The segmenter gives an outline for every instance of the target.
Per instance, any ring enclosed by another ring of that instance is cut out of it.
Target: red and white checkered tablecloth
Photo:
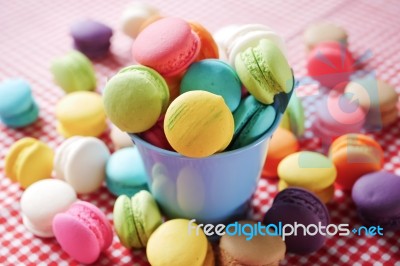
[[[22,77],[32,84],[34,95],[40,106],[40,120],[33,125],[24,129],[14,130],[0,125],[0,265],[78,265],[61,250],[55,239],[36,238],[24,228],[21,221],[19,201],[22,191],[17,184],[12,183],[4,176],[4,157],[10,145],[15,141],[26,136],[32,136],[45,142],[55,149],[64,140],[55,130],[54,107],[64,93],[53,83],[49,68],[51,60],[71,49],[71,40],[68,33],[69,25],[76,20],[87,17],[102,21],[116,29],[112,42],[112,57],[95,62],[98,84],[97,90],[101,91],[107,79],[120,68],[131,63],[130,49],[131,41],[119,31],[119,18],[125,6],[129,4],[129,0],[102,1],[98,0],[40,0],[0,0],[0,81],[12,77]],[[200,22],[213,32],[224,25],[248,23],[263,23],[273,28],[285,38],[288,46],[289,60],[297,78],[305,77],[305,56],[302,32],[309,23],[320,20],[329,20],[344,26],[348,31],[351,51],[358,56],[369,52],[372,56],[364,68],[376,72],[379,77],[395,86],[400,94],[400,5],[397,0],[319,1],[298,0],[294,1],[267,1],[259,0],[239,1],[229,0],[213,1],[201,0],[169,1],[155,0],[150,2],[157,6],[167,15],[173,15]],[[287,255],[281,265],[400,265],[400,232],[386,232],[382,237],[353,236],[328,238],[323,249],[308,256]],[[389,128],[372,134],[385,150],[385,169],[400,175],[400,122]],[[127,250],[115,236],[112,246],[101,256],[95,265],[148,265],[144,250]],[[314,104],[319,95],[317,85],[308,85],[301,88],[298,93],[306,107],[307,131],[301,143],[304,150],[322,150],[318,141],[309,129],[312,123],[315,111]],[[359,226],[360,222],[349,194],[336,190],[334,201],[328,204],[333,223],[348,223],[352,226]],[[276,182],[261,179],[252,203],[252,214],[259,220],[272,203],[273,197],[277,192]],[[92,202],[101,208],[112,222],[112,209],[115,198],[103,187],[98,192],[79,198]],[[108,131],[100,137],[113,150]]]

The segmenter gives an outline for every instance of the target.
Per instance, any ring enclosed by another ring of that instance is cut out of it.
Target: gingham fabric
[[[122,34],[119,28],[119,19],[123,9],[131,2],[127,0],[102,1],[98,0],[43,0],[39,1],[25,0],[0,0],[0,80],[15,77],[22,77],[32,84],[34,96],[40,106],[40,120],[25,129],[13,130],[0,125],[0,265],[79,265],[63,252],[55,240],[36,238],[22,226],[19,202],[22,190],[4,176],[4,157],[13,142],[25,136],[32,136],[45,142],[55,149],[64,139],[55,132],[54,106],[64,93],[53,83],[49,68],[51,60],[71,49],[72,43],[68,33],[69,25],[78,19],[87,17],[102,21],[115,28],[115,33],[112,42],[112,56],[95,63],[98,84],[97,90],[101,92],[107,79],[122,67],[132,62],[130,52],[131,40]],[[308,1],[304,0],[288,1],[264,1],[260,0],[240,1],[229,0],[213,1],[201,0],[169,1],[155,0],[150,2],[159,7],[165,15],[172,15],[200,22],[213,33],[223,26],[231,24],[258,23],[266,24],[281,34],[287,42],[290,63],[298,80],[305,81],[305,48],[301,38],[304,28],[313,21],[328,20],[344,26],[348,32],[350,49],[356,57],[367,54],[371,56],[362,69],[375,72],[380,78],[395,86],[399,94],[400,90],[399,74],[400,70],[400,6],[397,0],[369,1],[365,0],[353,1]],[[400,265],[400,233],[385,232],[383,237],[369,236],[330,237],[322,249],[308,256],[287,255],[281,265]],[[385,169],[400,175],[400,125],[397,121],[392,127],[370,134],[385,148]],[[310,129],[314,118],[316,99],[321,96],[317,85],[310,84],[299,87],[298,94],[306,108],[307,130],[300,144],[303,150],[325,151]],[[95,265],[148,265],[144,250],[126,250],[115,236],[112,246],[101,255]],[[328,204],[332,223],[347,223],[355,227],[361,225],[349,194],[336,190],[334,201]],[[260,220],[270,206],[277,191],[276,182],[262,179],[252,201],[251,215]],[[103,210],[111,222],[114,197],[103,187],[98,192],[79,198],[92,202]],[[113,149],[108,132],[99,137]]]

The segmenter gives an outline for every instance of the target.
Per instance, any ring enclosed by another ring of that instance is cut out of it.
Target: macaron
[[[109,248],[112,242],[113,236],[112,228],[104,213],[94,205],[88,202],[78,201],[73,203],[67,211],[56,215],[53,220],[53,231],[57,241],[63,250],[66,253],[75,260],[81,263],[88,264],[94,263],[99,257],[102,252]]]
[[[307,189],[319,196],[321,200],[325,203],[332,199],[334,190],[333,189],[333,185],[336,179],[337,171],[335,166],[329,158],[320,153],[308,151],[300,151],[287,156],[279,164],[277,169],[279,178],[279,190],[283,190],[287,187],[299,187]]]
[[[85,194],[93,192],[100,188],[105,178],[105,169],[107,161],[110,157],[110,153],[106,145],[99,139],[92,137],[86,137],[76,136],[68,139],[61,144],[56,151],[54,162],[54,167],[56,178],[64,180],[72,186],[78,194]]]
[[[333,140],[342,135],[350,133],[359,133],[361,130],[365,122],[365,113],[357,102],[352,100],[344,94],[329,93],[328,95],[323,98],[317,103],[315,120],[312,126],[315,136],[320,138],[323,145],[330,145]]]
[[[390,125],[397,121],[398,115],[398,110],[397,105],[399,97],[393,86],[371,75],[369,75],[361,79],[355,80],[346,85],[345,92],[353,101],[357,100],[366,114],[366,120],[365,127],[370,130],[379,129]]]
[[[166,83],[162,76],[152,69],[144,66],[136,65],[132,65],[121,70],[107,82],[104,92],[103,97],[105,111],[109,119],[121,130],[130,133],[139,133],[150,129],[157,121],[161,114],[166,111],[169,101],[169,91]]]
[[[210,266],[214,265],[207,263],[214,261],[206,256],[214,256],[210,251],[207,239],[203,231],[199,230],[197,234],[195,229],[191,232],[188,231],[190,221],[185,219],[173,219],[161,224],[150,237],[147,245],[146,252],[149,263],[153,266],[171,265],[180,266],[185,266],[189,265],[196,266]],[[196,226],[196,224],[192,222],[191,226]]]
[[[127,133],[122,131],[116,126],[113,124],[111,125],[110,136],[111,140],[114,146],[114,149],[117,150],[127,147],[132,147],[133,145],[133,143],[131,139]]]
[[[325,227],[329,224],[330,218],[327,208],[314,194],[306,190],[298,188],[288,188],[278,193],[274,199],[272,207],[267,211],[262,222],[266,225],[273,224],[277,226],[281,222],[283,226],[288,223],[292,225],[296,222],[305,226],[312,225],[316,225],[320,224]],[[311,235],[304,234],[304,230],[299,227],[297,235],[286,235],[285,238],[286,249],[288,253],[294,253],[300,255],[306,255],[314,252],[320,249],[325,242],[326,236],[319,233]]]
[[[219,262],[221,266],[240,265],[279,265],[279,262],[284,259],[286,250],[285,243],[280,236],[272,236],[267,234],[263,235],[259,234],[254,235],[250,240],[246,239],[249,237],[244,234],[238,234],[232,235],[225,233],[221,238],[219,244]],[[257,225],[257,223],[253,221],[241,221],[237,223],[244,228],[243,226],[247,226],[244,232],[251,233],[250,229]]]
[[[158,120],[154,126],[147,130],[139,134],[140,137],[147,142],[157,147],[165,150],[169,150],[173,151],[173,149],[169,143],[167,139],[165,134],[163,124],[164,126],[164,116],[162,115]]]
[[[78,50],[90,58],[95,59],[103,57],[107,55],[111,44],[110,39],[113,33],[112,29],[108,26],[101,22],[90,19],[83,20],[77,21],[71,25],[70,30],[71,37],[73,38],[73,42],[74,48]]]
[[[168,108],[164,121],[164,130],[168,141],[175,151],[185,156],[199,158],[209,156],[217,152],[222,151],[228,146],[232,139],[234,131],[234,120],[231,112],[221,96],[205,91],[196,90],[184,93],[174,100]]]
[[[190,21],[188,22],[192,30],[196,33],[200,40],[200,50],[198,55],[195,61],[200,61],[200,60],[212,58],[217,59],[219,58],[219,54],[218,47],[211,33],[199,23],[194,21]]]
[[[118,237],[123,245],[128,248],[142,248],[146,246],[152,233],[162,224],[162,217],[158,207],[154,199],[149,192],[144,190],[137,193],[131,198],[125,195],[119,196],[115,202],[113,214],[114,223],[114,227]]]
[[[263,135],[268,131],[275,129],[278,125],[279,121],[279,112],[275,109],[273,105],[265,105],[256,100],[253,96],[250,95],[241,101],[240,105],[236,110],[233,115],[234,119],[234,134],[233,139],[229,147],[230,150],[236,149],[247,145],[252,143]]]
[[[249,48],[257,46],[260,40],[265,39],[270,41],[279,48],[282,54],[286,57],[286,46],[282,37],[275,32],[270,28],[264,25],[260,24],[246,24],[236,28],[225,42],[226,46],[226,52],[228,59],[229,63],[233,66],[235,65],[236,56],[240,53]]]
[[[400,230],[400,195],[398,192],[400,188],[400,176],[384,171],[378,171],[367,174],[358,179],[354,185],[352,191],[352,198],[357,208],[359,216],[364,224],[367,226],[381,226],[385,230]]]
[[[28,231],[39,237],[53,237],[52,222],[56,214],[64,212],[69,208],[71,204],[77,200],[77,196],[73,188],[67,183],[63,181],[55,179],[45,179],[34,183],[25,190],[22,195],[20,201],[22,220],[24,225]]]
[[[72,51],[61,57],[54,59],[51,65],[51,71],[53,75],[55,82],[67,93],[78,91],[93,91],[96,87],[96,79],[93,65],[90,61],[85,55],[80,52],[76,51]]]
[[[242,85],[238,76],[235,71],[231,66],[220,60],[216,59],[205,59],[192,64],[188,69],[184,75],[180,85],[180,93],[182,94],[189,91],[198,90],[203,90],[222,96],[225,102],[228,106],[231,112],[235,111],[240,102],[241,96],[241,89]]]
[[[51,177],[53,165],[54,152],[48,145],[36,139],[28,137],[25,137],[12,144],[5,157],[5,173],[13,182],[18,182],[21,187],[25,189],[37,181]]]
[[[235,58],[235,67],[240,79],[249,92],[259,101],[264,104],[270,104],[274,102],[276,95],[281,94],[281,97],[286,98],[285,108],[290,98],[286,96],[292,91],[294,84],[292,72],[287,60],[281,50],[271,41],[267,39],[261,39],[258,43],[253,46],[247,48],[238,53]]]
[[[149,177],[146,172],[143,161],[136,146],[121,149],[113,153],[108,160],[106,166],[106,184],[108,189],[113,195],[117,196],[122,195],[133,196],[138,192],[142,190],[148,190],[147,181]]]
[[[55,113],[57,120],[57,130],[59,134],[66,138],[73,136],[91,136],[96,137],[101,135],[107,128],[106,116],[101,95],[94,92],[86,91],[77,91],[64,96],[57,104]]]
[[[38,119],[39,113],[39,109],[37,104],[33,97],[31,87],[29,83],[24,80],[20,79],[9,79],[0,83],[0,122],[4,123],[7,126],[13,128],[19,128],[27,126],[33,123]]]
[[[342,189],[350,191],[357,179],[366,174],[371,172],[378,171],[383,168],[383,150],[379,143],[370,137],[362,134],[346,134],[336,139],[332,144],[329,151],[329,156],[336,167],[337,171],[337,177],[335,183]]]
[[[229,45],[228,41],[229,39],[236,31],[241,25],[234,24],[230,24],[222,27],[218,29],[214,34],[213,32],[213,37],[217,44],[219,53],[219,58],[224,61],[228,62],[227,49],[228,45]]]
[[[346,30],[341,26],[331,22],[325,21],[323,22],[317,22],[312,24],[308,26],[304,32],[303,36],[304,42],[308,51],[311,51],[314,47],[323,42],[339,42],[347,46],[347,40],[348,36]]]
[[[135,39],[143,27],[145,22],[152,17],[159,15],[159,10],[155,7],[146,2],[132,2],[129,6],[125,8],[123,12],[120,20],[122,31],[128,36]]]
[[[305,128],[305,118],[304,109],[301,101],[298,97],[296,93],[293,93],[291,97],[288,105],[286,110],[283,115],[281,120],[280,127],[284,128],[291,131],[296,137],[300,137],[304,134]]]
[[[287,156],[298,151],[299,149],[299,145],[298,141],[293,133],[285,129],[281,128],[277,128],[273,134],[269,143],[268,151],[267,156],[262,172],[263,177],[278,177],[277,169],[280,162]]]
[[[354,60],[352,55],[345,45],[339,42],[322,42],[312,49],[307,58],[307,65],[308,75],[312,78],[317,81],[323,86],[329,89],[332,89],[344,82],[348,82],[351,74],[354,72]]]
[[[193,31],[188,23],[180,18],[169,17],[158,20],[147,27],[138,35],[133,44],[132,51],[133,59],[140,64],[153,68],[162,75],[167,77],[177,75],[185,71],[190,64],[196,59],[199,53],[201,45],[200,40],[196,33]]]

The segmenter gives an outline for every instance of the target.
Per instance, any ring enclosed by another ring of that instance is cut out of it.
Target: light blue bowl
[[[280,123],[281,115],[278,111],[278,115],[271,129],[250,145],[234,150],[224,152],[203,158],[188,158],[177,153],[159,148],[143,140],[137,134],[130,134],[133,141],[137,146],[142,157],[149,178],[148,183],[150,190],[160,206],[164,214],[171,218],[177,218],[196,219],[197,223],[227,223],[244,217],[249,209],[249,202],[256,188],[266,158],[269,141],[272,134]]]

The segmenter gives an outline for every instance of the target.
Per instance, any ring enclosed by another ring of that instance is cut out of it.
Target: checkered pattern
[[[40,1],[0,0],[0,80],[11,77],[22,77],[32,84],[34,95],[41,108],[39,121],[30,127],[18,130],[8,129],[0,124],[0,265],[77,265],[60,248],[54,239],[37,239],[23,227],[20,215],[19,199],[22,192],[18,185],[10,182],[4,175],[4,157],[10,145],[15,141],[26,136],[35,137],[47,143],[54,149],[64,140],[55,131],[54,106],[64,93],[53,83],[49,68],[51,60],[71,49],[71,40],[68,34],[68,27],[75,20],[86,17],[103,21],[116,29],[112,45],[112,57],[95,62],[98,84],[97,90],[101,91],[107,79],[121,67],[131,63],[130,50],[131,41],[118,30],[118,20],[123,8],[131,1],[125,0],[103,1],[99,0],[79,1],[44,0]],[[400,7],[396,0],[366,1],[305,1],[237,1],[233,0],[215,1],[200,0],[172,1],[152,0],[153,5],[159,6],[163,13],[198,21],[212,31],[229,24],[260,23],[268,25],[284,36],[287,42],[290,62],[297,78],[305,83],[305,49],[301,35],[306,25],[314,21],[329,20],[344,26],[349,34],[350,49],[357,57],[368,52],[373,56],[365,63],[364,70],[375,70],[378,76],[396,87],[400,93],[400,54],[398,49],[400,25]],[[330,237],[321,250],[308,256],[287,255],[281,265],[400,265],[400,233],[386,232],[383,237]],[[396,123],[393,127],[371,134],[385,148],[385,169],[400,175],[400,124]],[[315,114],[314,102],[320,97],[316,84],[305,84],[297,91],[306,108],[307,130],[301,146],[305,150],[326,151],[310,130]],[[123,248],[115,236],[112,246],[100,258],[96,265],[148,265],[144,250],[131,251]],[[361,225],[349,195],[336,190],[334,202],[328,204],[333,223],[349,223],[352,227]],[[261,179],[252,203],[252,213],[255,219],[261,219],[272,203],[273,197],[277,192],[276,181]],[[114,197],[104,187],[97,192],[80,198],[92,202],[103,210],[111,222]],[[100,137],[112,149],[109,137],[107,132]]]

